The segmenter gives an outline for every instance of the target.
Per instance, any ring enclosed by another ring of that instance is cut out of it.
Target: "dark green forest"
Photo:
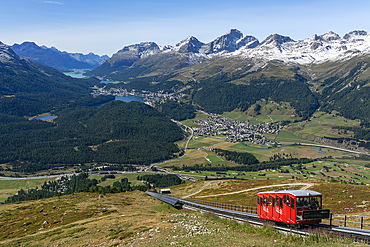
[[[154,107],[168,117],[175,120],[180,121],[193,118],[196,116],[196,108],[192,105],[186,103],[173,101],[172,100],[168,100],[166,101],[158,104]]]
[[[138,180],[146,181],[148,183],[153,184],[157,187],[167,187],[181,184],[182,180],[176,175],[172,174],[156,174],[152,175],[146,175],[138,176],[137,179]]]
[[[26,162],[44,164],[73,164],[95,162],[105,162],[125,164],[147,164],[172,158],[180,150],[173,143],[184,137],[180,128],[161,113],[149,106],[138,102],[125,103],[118,101],[113,101],[99,108],[93,107],[79,107],[66,109],[57,113],[57,118],[52,123],[36,120],[28,120],[24,118],[3,116],[2,125],[0,132],[0,162],[5,163],[19,163]]]
[[[205,81],[196,85],[191,95],[193,102],[201,107],[206,111],[221,114],[224,112],[231,111],[238,108],[245,111],[258,100],[263,99],[270,99],[279,102],[289,102],[295,109],[298,115],[304,119],[308,118],[317,110],[320,105],[314,94],[310,90],[302,78],[298,78],[295,80],[286,80],[274,78],[266,78],[262,77],[257,79],[251,80],[249,85],[238,85],[222,81],[223,78],[216,78],[210,82],[211,81]]]
[[[146,164],[171,158],[180,151],[173,143],[183,138],[183,134],[180,128],[161,113],[147,105],[136,102],[129,103],[113,102],[114,96],[92,97],[90,87],[100,82],[97,78],[79,79],[68,77],[54,69],[46,67],[21,59],[15,55],[12,63],[0,63],[0,162],[7,165],[7,170],[14,168],[14,172],[32,172],[51,169],[56,166],[62,166],[66,167],[86,163],[102,163],[106,162],[118,164]],[[46,112],[53,114],[56,118],[51,122],[42,121],[28,118]],[[107,102],[111,102],[99,108],[94,106]]]
[[[213,151],[214,152],[218,155],[219,155],[225,158],[226,160],[236,162],[234,163],[243,164],[256,164],[260,162],[255,158],[255,156],[254,155],[246,152],[241,152],[231,151],[220,149],[215,148]]]
[[[370,64],[365,61],[360,61],[345,75],[341,77],[336,76],[330,77],[325,80],[321,84],[324,88],[321,94],[317,94],[322,105],[321,109],[328,112],[335,110],[341,113],[345,117],[351,119],[359,119],[369,121],[370,119],[370,104],[369,99],[370,91],[370,87],[366,86],[369,82],[369,79],[361,80],[357,79],[366,69],[370,68]]]
[[[0,63],[0,114],[4,114],[21,117],[26,116],[30,117],[39,114],[51,111],[55,111],[70,107],[83,106],[91,106],[111,101],[115,97],[109,96],[93,98],[90,94],[90,87],[100,82],[96,78],[80,79],[73,78],[66,76],[54,69],[42,66],[34,63],[21,61],[16,65],[10,66]]]
[[[281,168],[282,166],[298,164],[306,164],[315,161],[314,159],[302,158],[290,158],[286,159],[282,159],[271,161],[266,161],[253,164],[245,165],[232,166],[221,164],[222,165],[201,164],[197,164],[190,166],[184,165],[180,167],[174,166],[167,166],[167,168],[171,168],[174,171],[183,171],[187,172],[196,171],[194,172],[201,171],[224,172],[231,171],[235,171],[254,172],[263,170],[270,169],[276,170]]]

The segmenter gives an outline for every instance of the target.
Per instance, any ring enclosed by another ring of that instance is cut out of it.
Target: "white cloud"
[[[64,5],[64,3],[55,1],[43,1],[43,3],[51,4]]]

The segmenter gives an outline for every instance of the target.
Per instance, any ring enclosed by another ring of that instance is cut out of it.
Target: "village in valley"
[[[277,134],[282,130],[282,126],[277,123],[269,123],[265,122],[257,125],[250,125],[249,121],[245,122],[233,120],[223,116],[215,114],[210,114],[211,116],[206,120],[193,121],[197,124],[203,126],[202,128],[193,128],[194,134],[196,136],[226,136],[225,139],[230,142],[245,142],[243,141],[251,142],[255,144],[267,145],[271,145],[274,143],[271,141],[266,139],[266,137],[262,134],[265,133]]]
[[[212,136],[225,139],[230,142],[236,143],[237,142],[251,142],[255,144],[266,145],[273,145],[274,141],[267,140],[263,133],[277,134],[281,131],[282,126],[276,122],[276,123],[263,122],[257,125],[250,125],[249,121],[246,122],[233,120],[221,115],[209,113],[205,113],[210,116],[207,120],[194,121],[194,123],[203,126],[198,128],[194,127],[192,128],[194,132],[194,136]],[[125,97],[126,96],[132,96],[141,97],[148,105],[153,106],[157,103],[167,100],[180,101],[184,96],[183,89],[177,90],[173,90],[173,92],[168,92],[160,91],[154,92],[130,90],[120,88],[107,90],[104,86],[103,88],[95,88],[92,94],[95,98],[100,95],[109,95]]]
[[[134,96],[142,98],[146,104],[147,104],[154,107],[155,103],[160,102],[166,100],[172,100],[177,101],[184,97],[185,94],[181,92],[185,89],[175,90],[172,91],[174,92],[166,92],[162,90],[160,91],[154,92],[144,91],[140,91],[133,89],[130,92],[126,89],[120,88],[110,89],[108,90],[104,87],[101,88],[95,87],[92,93],[93,97],[97,97],[101,95],[108,95],[124,97],[129,96]]]

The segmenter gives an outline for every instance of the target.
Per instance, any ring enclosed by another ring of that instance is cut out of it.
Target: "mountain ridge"
[[[105,55],[101,56],[91,53],[85,55],[80,53],[70,53],[63,51],[63,52],[54,47],[49,48],[45,46],[39,46],[33,42],[26,41],[21,44],[13,44],[10,48],[18,55],[45,66],[51,67],[63,72],[65,71],[69,71],[73,69],[91,69],[98,66],[108,59],[109,57]]]
[[[167,72],[171,72],[175,70],[174,68],[182,68],[198,64],[216,57],[239,57],[242,59],[251,59],[256,65],[260,61],[279,61],[287,65],[309,66],[312,64],[324,63],[330,61],[344,61],[357,56],[370,54],[370,34],[365,31],[352,31],[341,37],[337,34],[331,31],[321,35],[316,34],[309,38],[297,41],[294,40],[288,36],[277,34],[270,35],[261,42],[253,36],[248,35],[244,37],[243,33],[236,29],[231,29],[230,31],[208,43],[204,43],[200,41],[195,37],[191,36],[181,41],[174,46],[168,46],[162,47],[153,42],[145,42],[138,44],[151,43],[157,47],[154,53],[145,49],[137,50],[138,55],[135,60],[131,60],[130,63],[125,63],[124,59],[121,60],[117,58],[128,56],[131,51],[127,48],[136,46],[139,44],[126,46],[115,54],[103,64],[93,70],[88,74],[102,77],[111,78],[117,80],[129,80],[138,77],[146,77],[146,74],[138,73],[137,75],[134,71],[137,66],[134,65],[140,61],[140,66],[150,67],[155,59],[158,58],[158,63],[163,63],[163,53],[172,54],[169,56],[182,60],[181,64],[175,64],[169,66]],[[121,78],[117,75],[123,67],[130,76]],[[150,64],[146,64],[142,59],[146,59],[149,57],[153,57]],[[162,74],[167,69],[162,67],[156,74]],[[119,66],[112,66],[113,62],[121,65]],[[146,52],[146,56],[142,55]],[[133,68],[130,72],[130,67]]]

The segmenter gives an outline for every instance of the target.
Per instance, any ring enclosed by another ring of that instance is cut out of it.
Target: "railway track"
[[[188,198],[184,199],[179,197],[163,195],[155,192],[146,191],[146,194],[156,198],[173,206],[176,208],[187,208],[193,210],[198,210],[211,213],[221,217],[228,218],[242,222],[248,223],[253,225],[262,226],[267,223],[271,223],[271,221],[260,219],[256,213],[256,207],[248,207],[244,206],[227,204],[189,199]],[[324,230],[324,231],[331,232],[337,235],[345,237],[350,237],[358,241],[362,241],[370,245],[370,231],[368,230],[346,227],[322,224],[313,224],[308,227],[310,228],[297,229],[289,225],[273,225],[274,228],[284,232],[297,234],[307,236],[313,233]]]

